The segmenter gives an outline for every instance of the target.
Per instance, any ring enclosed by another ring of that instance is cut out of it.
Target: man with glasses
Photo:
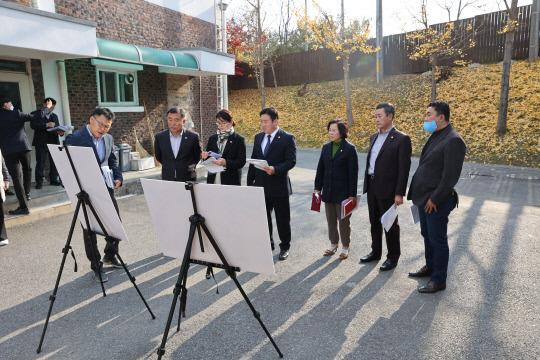
[[[177,107],[173,107],[167,111],[167,121],[169,129],[160,132],[155,135],[155,157],[162,165],[162,180],[171,181],[195,181],[197,177],[196,174],[196,166],[201,157],[201,140],[199,134],[183,128],[186,121],[184,109]]]
[[[112,125],[115,116],[113,112],[107,108],[96,107],[92,113],[89,124],[74,133],[67,136],[65,142],[66,145],[89,147],[93,148],[97,161],[100,167],[107,166],[113,171],[113,177],[114,189],[117,189],[122,185],[123,177],[116,158],[113,151],[114,143],[113,137],[108,133]],[[83,229],[86,256],[91,261],[91,268],[94,272],[94,277],[95,281],[100,282],[100,272],[103,282],[107,281],[108,277],[103,270],[103,263],[116,268],[122,268],[121,264],[115,256],[115,247],[118,251],[118,241],[111,244],[107,243],[104,252],[105,254],[101,263],[101,256],[97,247],[97,239],[95,233],[89,233]],[[114,196],[114,190],[108,187],[108,190],[117,213],[119,212],[117,203]],[[94,257],[94,252],[96,255],[96,260]]]

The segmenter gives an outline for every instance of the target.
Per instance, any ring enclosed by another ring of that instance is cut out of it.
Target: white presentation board
[[[128,238],[123,227],[110,196],[94,153],[93,149],[88,147],[69,146],[69,151],[83,191],[85,191],[89,194],[89,198],[96,212],[109,235],[113,237],[128,242]],[[61,146],[57,145],[49,144],[48,147],[69,198],[74,208],[76,207],[78,200],[77,195],[80,190],[77,181],[66,152]],[[103,235],[99,224],[88,207],[87,210],[91,230]],[[78,217],[83,227],[86,229],[86,224],[82,207],[81,208]]]
[[[205,223],[229,264],[241,270],[270,275],[275,274],[269,235],[263,188],[207,184],[195,184],[194,189],[198,212],[205,218]],[[194,214],[190,191],[185,189],[185,183],[146,179],[140,179],[163,254],[176,258],[183,258],[188,241],[190,226],[189,217]],[[223,264],[203,231],[204,254],[200,248],[198,235],[196,231],[191,253],[191,259],[219,264]]]

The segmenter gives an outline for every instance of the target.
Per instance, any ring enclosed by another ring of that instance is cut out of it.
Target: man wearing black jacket
[[[424,121],[424,129],[431,134],[421,153],[418,167],[411,182],[407,198],[417,205],[421,228],[421,234],[424,239],[426,265],[416,272],[408,273],[412,277],[430,277],[430,281],[417,289],[422,293],[433,293],[445,289],[449,256],[447,228],[449,214],[458,205],[458,196],[454,187],[459,180],[466,151],[466,146],[461,136],[453,128],[449,122],[450,116],[450,109],[448,103],[437,101],[429,104]]]
[[[41,114],[41,110],[37,110],[31,114],[41,115],[40,116],[39,118],[34,118],[31,122],[31,128],[34,129],[34,136],[32,144],[35,148],[36,164],[35,175],[36,185],[36,189],[42,188],[42,184],[45,176],[44,174],[44,170],[47,154],[49,154],[49,162],[50,166],[49,175],[49,180],[51,185],[61,185],[58,172],[56,168],[53,160],[48,151],[47,144],[59,144],[59,140],[58,135],[62,136],[64,132],[51,132],[47,129],[59,126],[59,121],[57,115],[53,113],[57,101],[48,97],[43,102],[43,107],[46,107],[46,103],[50,100],[53,104],[50,114],[42,117]]]
[[[24,129],[24,123],[43,116],[50,114],[50,109],[53,105],[51,100],[46,102],[45,107],[41,109],[39,114],[28,115],[14,109],[13,105],[10,98],[6,96],[0,95],[0,148],[4,157],[8,170],[13,182],[14,187],[19,203],[19,207],[15,210],[10,210],[9,213],[13,215],[29,215],[28,204],[32,169],[30,165],[31,161],[30,153],[31,147]],[[21,175],[21,165],[23,170]]]

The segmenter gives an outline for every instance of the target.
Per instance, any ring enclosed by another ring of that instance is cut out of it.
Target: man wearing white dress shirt
[[[173,181],[196,181],[196,166],[201,157],[201,140],[199,134],[183,128],[186,121],[184,108],[174,107],[167,111],[167,121],[169,129],[160,132],[155,135],[155,142],[154,147],[156,160],[162,164],[162,180]]]

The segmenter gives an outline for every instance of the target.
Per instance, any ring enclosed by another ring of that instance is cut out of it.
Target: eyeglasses
[[[219,127],[221,126],[225,126],[230,123],[227,123],[229,122],[224,121],[216,121],[216,125]]]
[[[111,129],[111,125],[106,125],[101,122],[98,120],[96,119],[98,118],[93,117],[93,118],[101,129],[104,130],[109,131]]]

